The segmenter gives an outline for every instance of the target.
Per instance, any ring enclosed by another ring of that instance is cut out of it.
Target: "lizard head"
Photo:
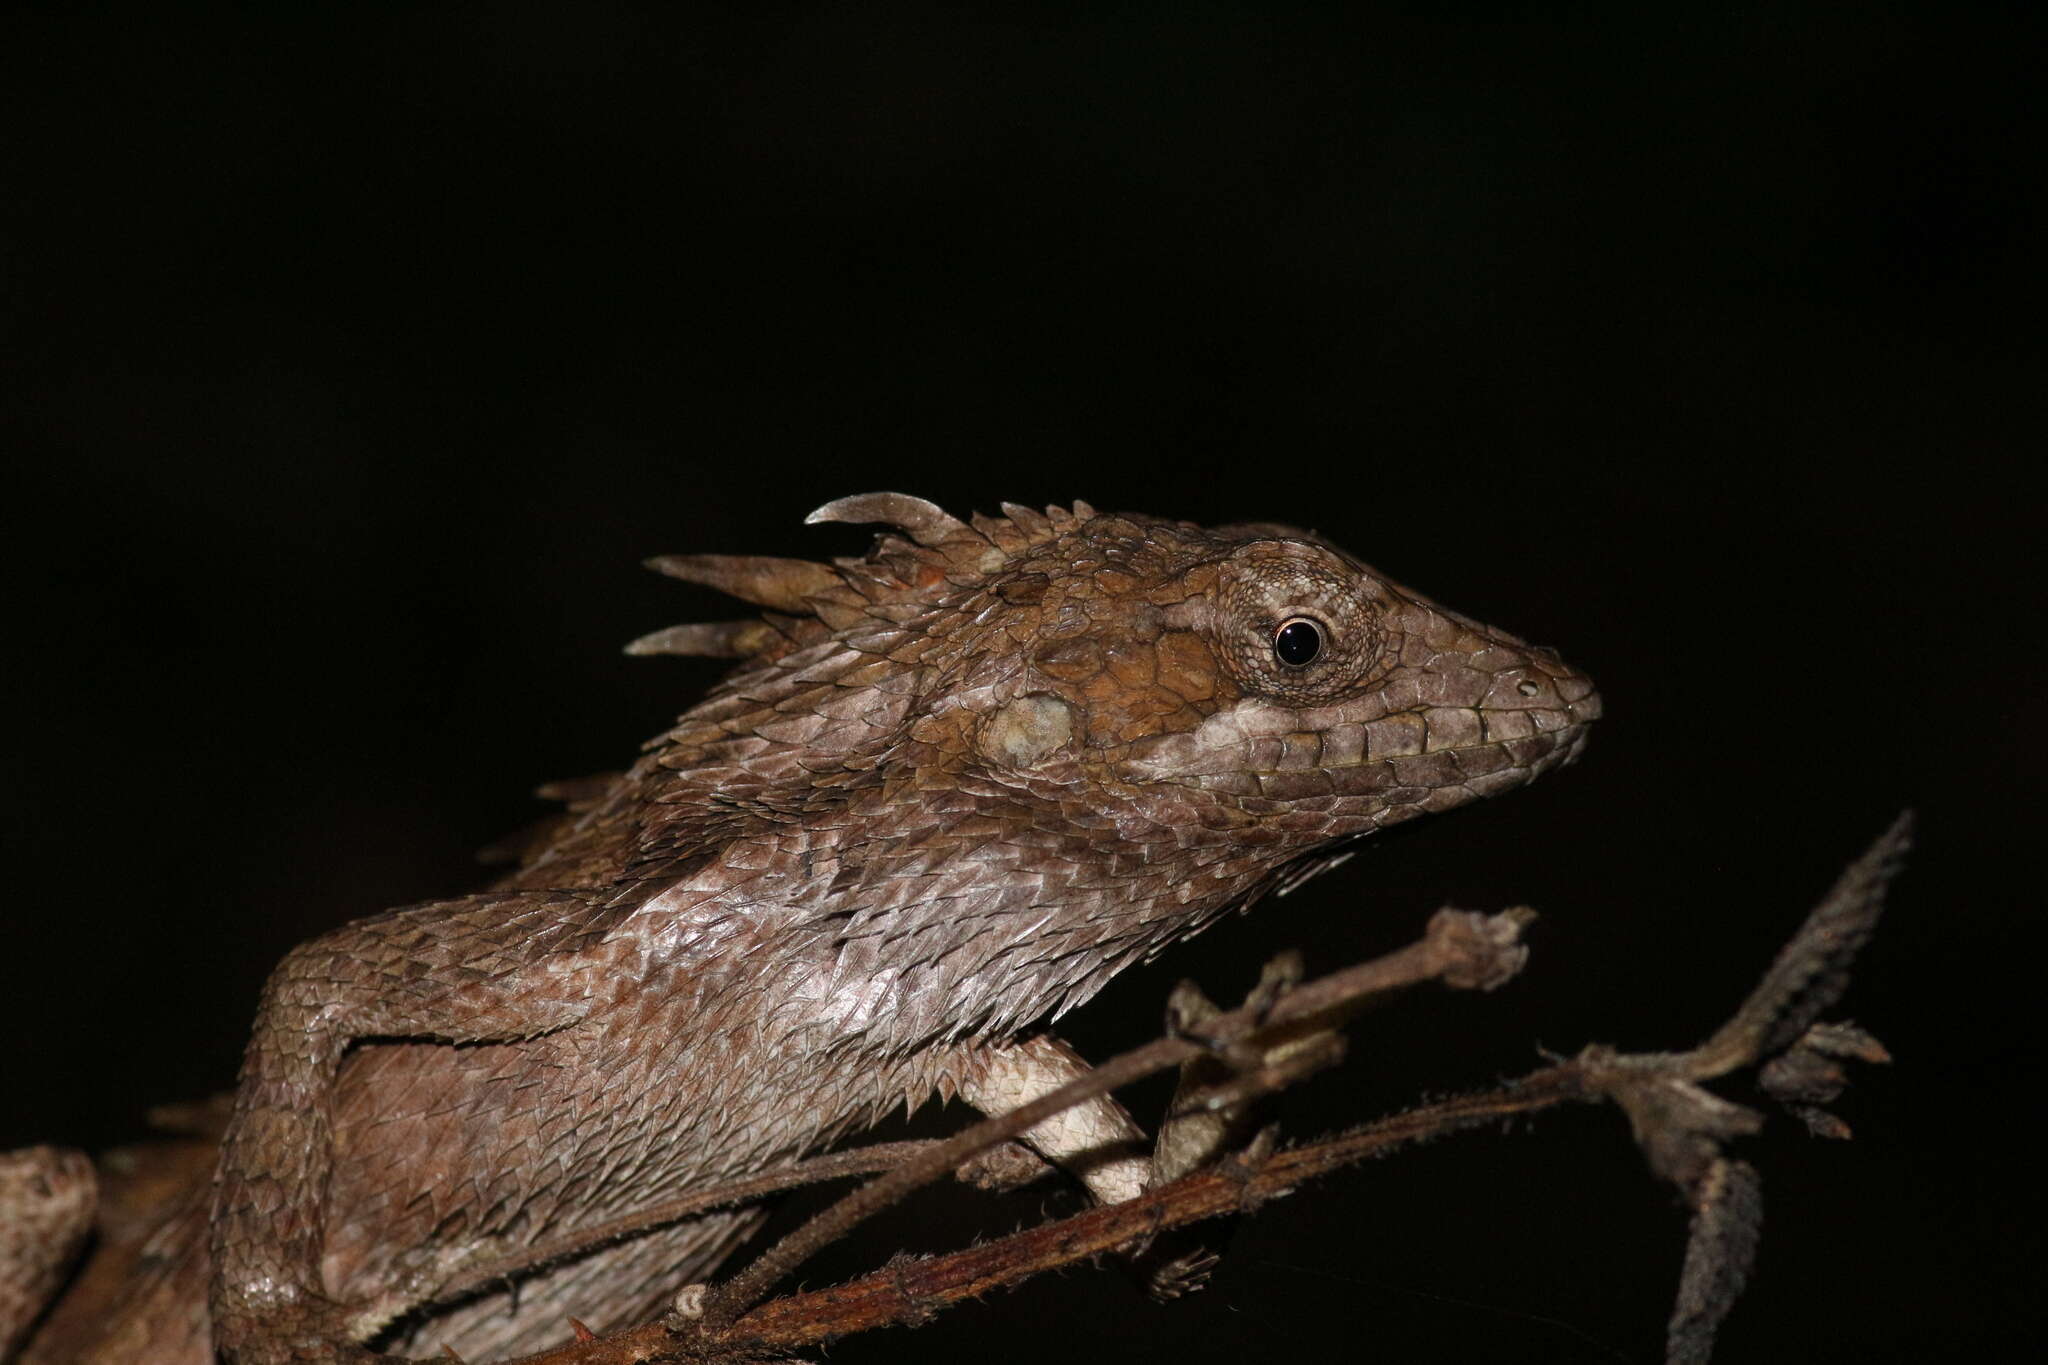
[[[811,754],[887,751],[854,766],[934,789],[933,775],[1059,802],[1079,825],[1126,837],[1166,829],[1180,846],[1209,841],[1254,858],[1269,879],[1299,874],[1297,861],[1364,833],[1521,786],[1576,757],[1601,704],[1591,682],[1551,653],[1441,607],[1310,533],[1268,523],[1208,528],[1157,518],[1004,504],[1003,515],[960,521],[920,498],[874,493],[828,503],[810,519],[896,525],[866,557],[825,564],[753,557],[675,556],[652,565],[772,608],[760,621],[674,628],[636,642],[632,650],[753,656],[694,716],[710,748],[788,739]]]
[[[1323,815],[1327,837],[1352,835],[1508,790],[1576,757],[1601,703],[1591,683],[1552,653],[1452,612],[1309,535],[1262,526],[1218,535],[1246,537],[1180,575],[1175,587],[1188,595],[1160,613],[1168,653],[1207,654],[1216,690],[1197,723],[1132,741],[1119,768],[1134,780],[1168,784],[1233,798],[1240,811],[1279,817],[1284,828],[1300,827],[1307,812]],[[1193,638],[1175,645],[1175,631]]]
[[[1550,653],[1440,607],[1310,534],[1270,525],[1209,529],[1133,517],[1098,517],[1075,529],[1049,555],[1026,557],[1002,592],[1036,598],[1035,632],[1017,653],[1025,667],[1003,678],[986,678],[984,694],[997,698],[978,731],[979,752],[992,767],[1078,769],[1116,786],[1132,814],[1240,842],[1255,831],[1276,862],[1410,818],[1509,790],[1575,758],[1601,705],[1591,682]]]

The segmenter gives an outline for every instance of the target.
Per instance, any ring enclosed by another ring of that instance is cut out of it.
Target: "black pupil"
[[[1322,636],[1319,627],[1313,622],[1303,619],[1296,619],[1283,624],[1274,637],[1275,654],[1284,664],[1294,667],[1302,667],[1314,661],[1322,651]]]

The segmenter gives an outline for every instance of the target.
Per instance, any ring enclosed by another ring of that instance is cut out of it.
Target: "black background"
[[[655,551],[855,553],[863,533],[798,523],[828,497],[896,487],[964,512],[1006,499],[1308,524],[1450,605],[1559,648],[1598,679],[1610,708],[1582,764],[1523,794],[1420,827],[1120,981],[1069,1030],[1095,1056],[1142,1040],[1179,975],[1233,995],[1284,945],[1325,969],[1404,942],[1435,904],[1539,906],[1532,969],[1497,996],[1414,995],[1359,1025],[1351,1063],[1293,1103],[1296,1136],[1536,1065],[1536,1045],[1685,1046],[1718,1021],[1837,870],[1908,803],[1923,814],[1922,844],[1846,1007],[1899,1055],[1840,1105],[1858,1140],[1823,1145],[1778,1125],[1746,1149],[1765,1171],[1770,1223],[1754,1286],[1725,1333],[1726,1359],[1919,1358],[2018,1339],[2040,1272],[2033,1123],[2043,729],[2037,497],[2015,472],[2041,450],[2039,6],[1777,4],[1723,7],[742,6],[259,7],[246,11],[15,7],[0,24],[0,425],[7,493],[5,1044],[0,1139],[102,1145],[135,1136],[143,1106],[228,1085],[261,975],[290,943],[364,912],[475,887],[472,851],[532,817],[534,783],[619,765],[713,676],[711,664],[621,658],[626,638],[722,607],[634,566]],[[1068,1273],[904,1331],[841,1344],[833,1360],[1120,1358],[1652,1359],[1682,1247],[1682,1217],[1609,1114],[1588,1109],[1348,1172],[1216,1236],[1229,1254],[1211,1293],[1153,1308],[1111,1270]],[[917,1204],[811,1280],[1035,1217],[1041,1194],[995,1209],[958,1191]]]

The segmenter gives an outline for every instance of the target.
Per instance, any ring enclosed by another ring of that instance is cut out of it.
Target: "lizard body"
[[[748,1209],[710,1212],[534,1269],[538,1252],[667,1201],[780,1165],[936,1092],[997,1111],[1052,1087],[1081,1064],[1033,1023],[1083,1002],[1119,970],[1234,908],[1331,865],[1348,840],[1518,786],[1576,756],[1600,703],[1590,683],[1551,654],[1438,607],[1310,535],[1269,525],[1215,528],[1074,506],[958,521],[920,499],[877,493],[826,505],[812,519],[892,524],[867,556],[825,564],[744,557],[666,557],[653,566],[764,607],[757,620],[659,631],[633,648],[743,660],[625,774],[590,788],[493,891],[360,920],[293,951],[267,985],[220,1156],[210,1233],[212,1342],[233,1365],[378,1359],[368,1347],[453,1349],[472,1361],[551,1345],[569,1313],[600,1329],[644,1318],[679,1286],[706,1275],[756,1224]],[[1078,1165],[1100,1198],[1125,1198],[1143,1185],[1143,1161],[1111,1149],[1131,1125],[1110,1103],[1029,1135],[1047,1156]],[[504,1285],[474,1292],[493,1267],[510,1267]]]

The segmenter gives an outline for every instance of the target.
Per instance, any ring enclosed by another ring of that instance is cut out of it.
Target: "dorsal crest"
[[[830,522],[888,525],[865,556],[836,558],[829,563],[749,555],[666,555],[647,560],[648,567],[666,575],[722,591],[765,611],[755,619],[678,625],[637,638],[625,648],[634,655],[670,654],[771,661],[864,622],[901,623],[928,611],[949,596],[982,583],[1016,557],[1048,542],[1097,516],[1096,509],[1077,499],[1069,509],[1050,505],[1042,512],[1013,503],[1002,503],[1000,516],[975,515],[963,522],[927,500],[900,493],[880,492],[848,496],[823,505],[806,517],[807,524]]]

